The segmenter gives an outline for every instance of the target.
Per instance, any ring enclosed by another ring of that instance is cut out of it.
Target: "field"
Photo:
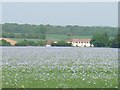
[[[24,40],[32,41],[37,42],[43,40],[41,39],[29,39],[17,38],[9,38],[18,42],[20,42]]]
[[[117,49],[109,48],[88,48],[68,47],[2,47],[2,82],[3,80],[2,87],[5,88],[117,88],[118,84],[118,53]]]
[[[92,36],[74,36],[60,35],[50,34],[46,34],[46,40],[52,40],[57,41],[64,40],[70,38],[90,38],[91,40]],[[11,38],[12,40],[16,40],[14,41],[20,42],[24,40],[23,38]],[[25,39],[31,41],[35,41],[35,42],[43,40],[44,39]],[[110,37],[110,39],[114,38],[115,37]]]
[[[73,36],[61,35],[47,34],[46,36],[46,40],[54,40],[55,41],[64,40],[68,38],[92,38],[92,36]],[[19,38],[11,38],[11,39],[16,41],[19,42],[23,41],[25,39]],[[26,40],[38,42],[37,41],[43,40],[41,39],[26,39]]]
[[[61,35],[49,34],[47,34],[46,37],[47,41],[49,39],[57,41],[62,40],[64,40],[68,38],[92,38],[92,36],[73,36]]]

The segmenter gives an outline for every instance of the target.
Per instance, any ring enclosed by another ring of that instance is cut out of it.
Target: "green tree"
[[[24,40],[23,41],[16,43],[15,47],[16,46],[45,46],[46,45],[46,41],[40,41],[36,42],[32,41]]]
[[[23,41],[16,43],[15,47],[16,46],[35,46],[35,43],[33,41],[23,40]]]
[[[103,32],[105,33],[98,33],[94,34],[93,39],[92,37],[91,44],[92,44],[96,47],[108,47],[109,45],[109,37],[107,33],[108,32]]]
[[[39,37],[39,38],[44,39],[46,34],[64,35],[66,35],[70,36],[70,35],[74,36],[78,35],[79,36],[93,36],[94,33],[104,32],[108,32],[108,35],[112,37],[113,37],[117,34],[118,28],[116,27],[106,27],[96,26],[98,27],[94,26],[83,26],[73,25],[61,26],[45,25],[36,25],[24,24],[8,23],[4,23],[6,24],[2,24],[2,31],[3,37],[7,37],[9,38],[15,36],[13,37],[17,37],[16,35],[20,34],[19,35],[20,39],[21,37],[26,39],[27,38],[28,38],[28,36],[26,35],[30,34],[34,34],[35,37],[38,33]],[[30,36],[29,37],[30,38],[32,38],[33,35],[32,35]],[[10,33],[15,33],[11,35],[10,34]],[[24,35],[21,34],[26,34]],[[37,37],[38,39],[38,36]]]
[[[39,41],[34,44],[37,46],[45,46],[46,45],[46,41]]]
[[[111,41],[111,47],[116,48],[120,48],[120,34],[119,35],[115,35],[117,36]]]

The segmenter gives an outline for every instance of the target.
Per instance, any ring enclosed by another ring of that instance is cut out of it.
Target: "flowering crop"
[[[49,48],[43,47],[2,47],[2,79],[3,83],[2,84],[3,88],[54,88],[117,88],[118,80],[118,53],[117,49],[109,48],[91,48],[65,47],[59,47],[61,48],[53,47]]]

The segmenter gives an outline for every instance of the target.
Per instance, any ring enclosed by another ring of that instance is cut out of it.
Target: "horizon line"
[[[59,26],[81,26],[86,27],[84,26],[89,27],[116,27],[117,28],[119,26],[109,26],[105,25],[107,26],[99,25],[84,25],[72,24],[68,24],[64,25],[56,24],[57,25],[53,24],[48,24],[50,23],[46,24],[41,23],[39,24],[27,23],[22,23],[10,22],[6,22],[4,23],[0,23],[1,24],[13,24],[26,25],[24,24],[33,25],[37,25],[35,26],[40,25],[46,25]]]

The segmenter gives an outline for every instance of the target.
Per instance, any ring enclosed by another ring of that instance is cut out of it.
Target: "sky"
[[[119,0],[0,0],[3,2],[119,2]]]
[[[38,24],[36,25],[43,24],[60,25],[71,25],[88,26],[113,26],[113,27],[118,25],[118,3],[116,2],[3,2],[2,5],[2,23],[18,23],[25,24],[23,23],[34,24]]]

